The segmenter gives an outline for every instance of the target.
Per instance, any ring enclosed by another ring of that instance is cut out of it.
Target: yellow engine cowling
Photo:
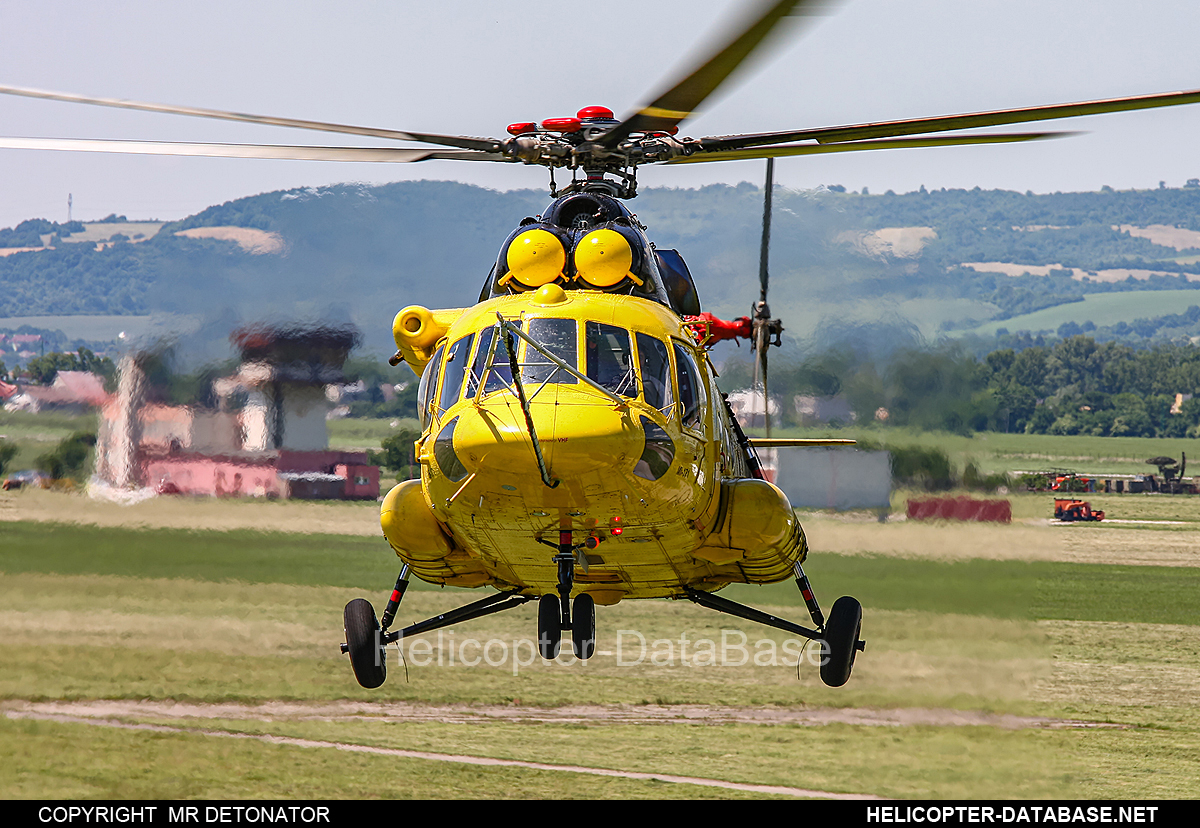
[[[405,360],[419,375],[430,359],[439,341],[444,337],[451,326],[463,313],[463,309],[435,310],[413,305],[403,309],[394,317],[393,328],[394,341]]]
[[[397,484],[382,501],[380,519],[383,533],[394,550],[419,578],[427,582],[467,587],[480,586],[494,581],[479,562],[458,548],[429,508],[424,498],[419,480],[410,480]]]
[[[717,524],[695,556],[719,565],[735,562],[748,583],[769,583],[784,579],[792,572],[793,564],[804,561],[807,555],[807,544],[803,531],[785,494],[770,482],[754,479],[722,481],[721,506]]]

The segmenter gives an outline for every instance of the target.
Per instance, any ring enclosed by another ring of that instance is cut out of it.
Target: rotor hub
[[[688,139],[675,139],[676,130],[632,133],[614,146],[605,145],[603,138],[620,125],[610,108],[599,106],[588,106],[579,110],[574,117],[547,118],[538,123],[530,121],[510,124],[507,131],[514,136],[500,145],[500,151],[510,158],[525,164],[584,171],[584,179],[574,178],[566,187],[558,189],[551,174],[551,194],[557,196],[581,192],[597,192],[627,200],[636,196],[636,171],[640,164],[661,163],[683,154],[690,154],[698,144]]]

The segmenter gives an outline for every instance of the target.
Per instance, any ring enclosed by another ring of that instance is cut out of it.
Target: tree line
[[[75,353],[65,352],[52,352],[29,360],[23,373],[35,382],[45,385],[52,384],[59,371],[82,371],[99,375],[111,384],[115,379],[116,367],[110,357],[97,355],[87,347],[80,347]]]
[[[848,347],[830,349],[797,362],[772,366],[770,392],[782,400],[783,425],[805,425],[792,402],[796,395],[844,396],[857,422],[964,433],[984,431],[1103,436],[1200,437],[1200,347],[1191,343],[1166,343],[1140,350],[1116,341],[1098,342],[1090,336],[1074,335],[1046,344],[996,349],[979,358],[957,342],[930,348],[902,348],[882,357]],[[750,363],[726,363],[720,382],[726,390],[750,386]],[[1176,407],[1177,395],[1194,396]]]

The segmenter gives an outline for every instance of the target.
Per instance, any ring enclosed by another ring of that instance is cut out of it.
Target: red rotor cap
[[[515,136],[532,132],[536,132],[538,125],[534,122],[521,122],[519,123],[510,124],[507,128],[508,133]]]
[[[614,114],[612,110],[602,106],[587,106],[579,110],[576,117],[580,120],[596,119],[600,118],[605,119],[614,119]]]
[[[566,118],[552,118],[543,120],[541,125],[543,129],[551,131],[569,133],[578,131],[581,127],[580,119],[571,117]]]

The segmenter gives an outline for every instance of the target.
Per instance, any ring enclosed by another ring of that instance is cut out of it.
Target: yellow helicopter
[[[505,241],[475,305],[450,311],[407,306],[394,317],[395,358],[420,375],[419,409],[423,430],[416,447],[422,477],[396,485],[381,503],[381,529],[404,565],[380,620],[368,600],[351,600],[344,612],[347,654],[360,684],[377,688],[386,678],[386,644],[538,600],[538,652],[548,660],[557,657],[566,630],[578,659],[595,654],[596,606],[645,597],[682,599],[821,642],[823,682],[841,687],[861,650],[862,607],[853,597],[838,598],[826,620],[804,572],[808,544],[787,498],[763,473],[756,447],[847,444],[853,441],[748,439],[717,387],[707,348],[724,338],[751,339],[765,398],[768,352],[783,330],[766,303],[772,158],[820,153],[1030,141],[1066,134],[1046,132],[963,134],[960,130],[1200,102],[1200,90],[847,126],[698,138],[678,137],[678,128],[785,19],[821,5],[813,0],[775,0],[758,4],[725,46],[624,120],[605,107],[589,106],[570,117],[509,125],[506,140],[409,132],[3,87],[3,94],[367,136],[428,145],[371,148],[0,138],[0,147],[153,154],[350,161],[412,162],[439,159],[516,163],[549,167],[553,202],[540,216],[526,218]],[[726,322],[703,312],[691,274],[678,252],[656,248],[624,201],[636,196],[638,167],[747,159],[768,158],[760,295],[751,316]],[[412,574],[430,583],[493,589],[484,599],[399,630],[390,630]],[[815,626],[807,628],[715,594],[729,583],[772,583],[795,577]],[[559,189],[554,171],[570,170],[571,181]]]

